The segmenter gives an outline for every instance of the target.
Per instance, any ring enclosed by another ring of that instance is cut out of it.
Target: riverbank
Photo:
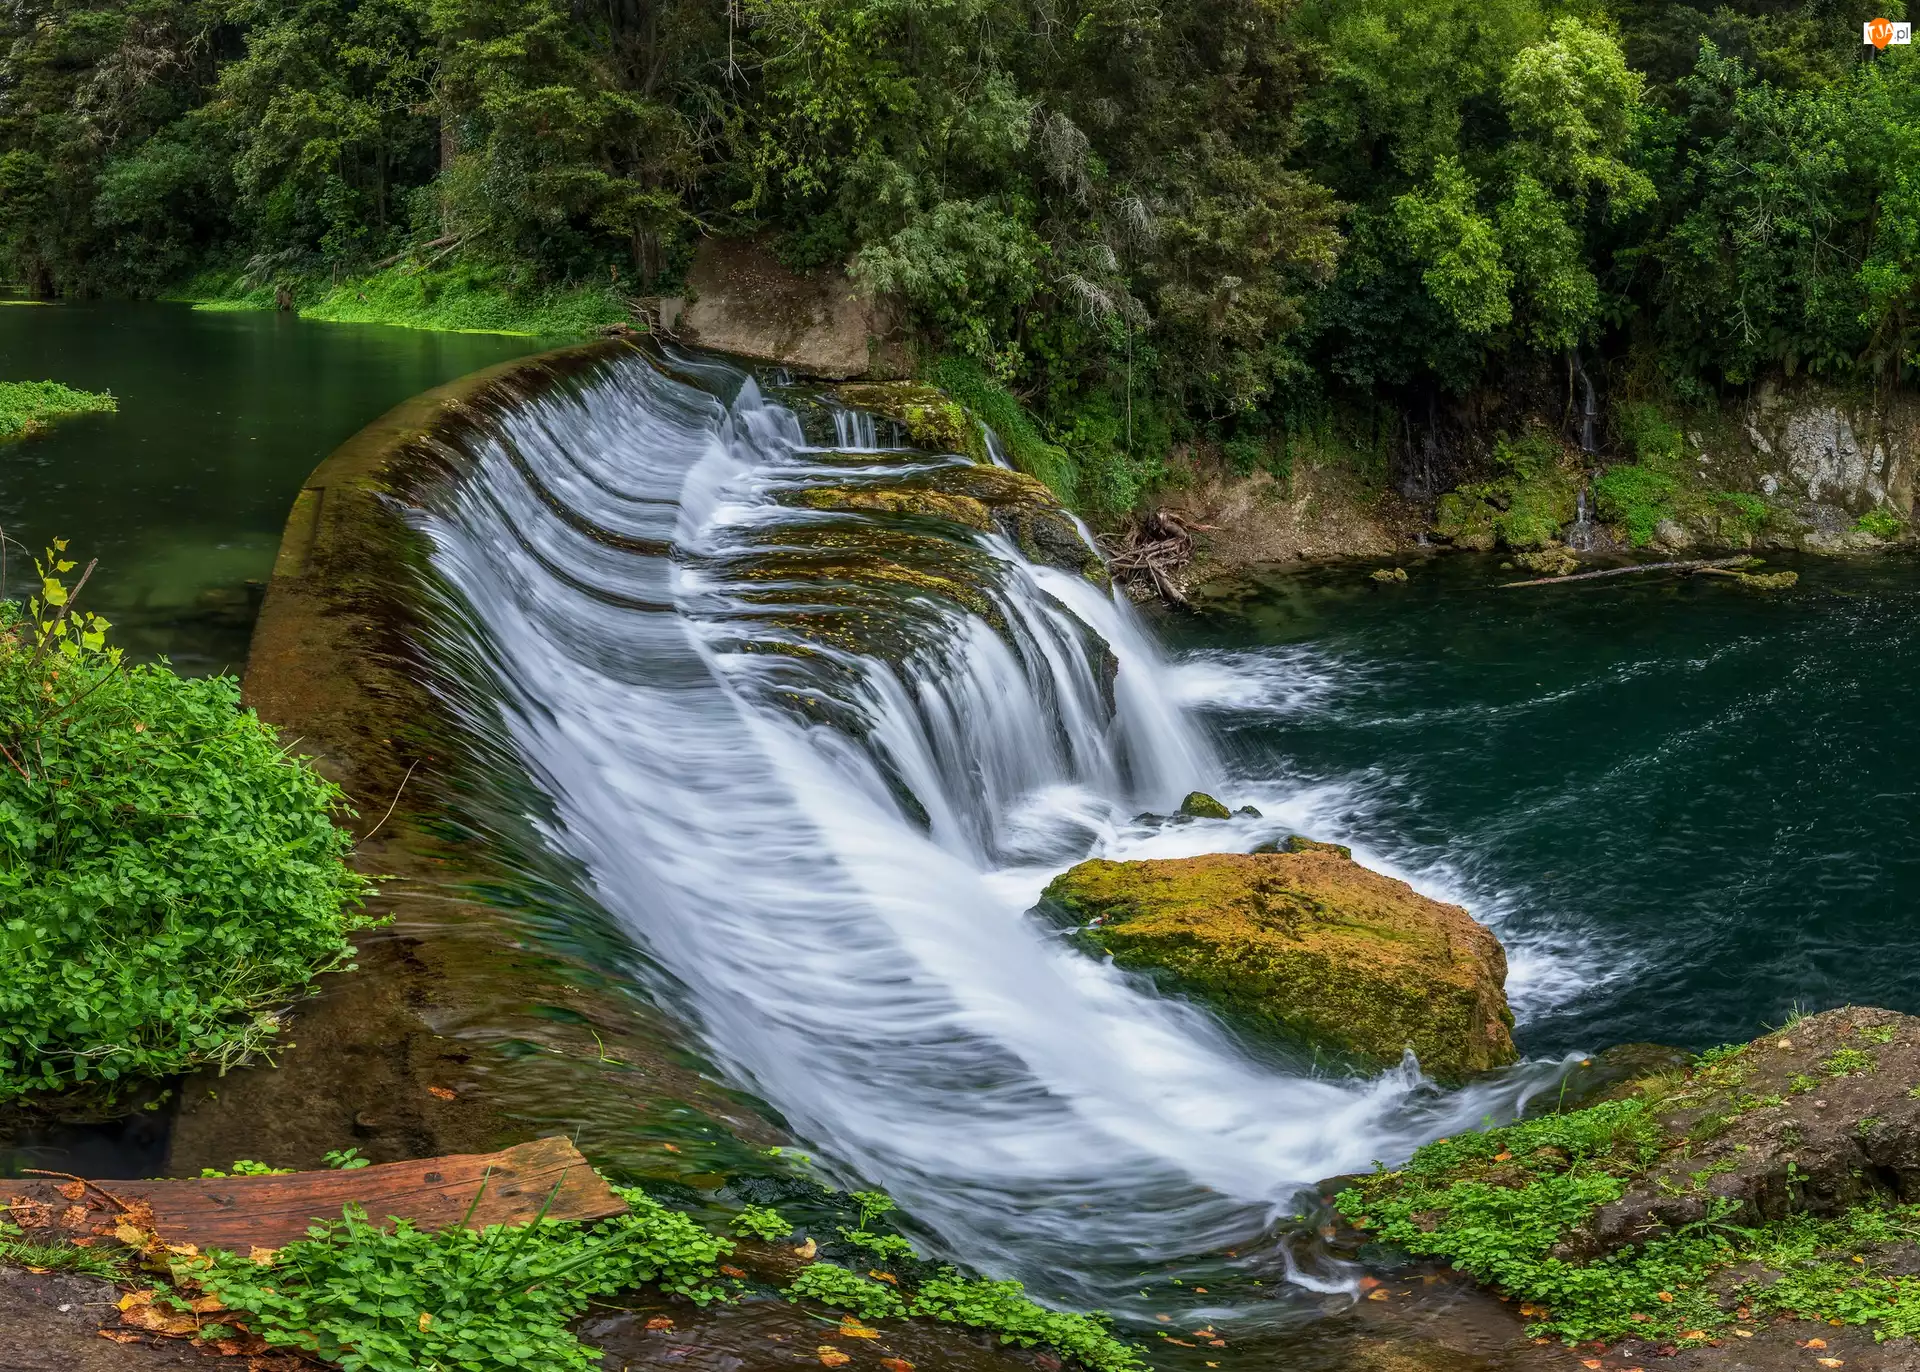
[[[400,263],[364,276],[341,279],[295,272],[250,274],[244,270],[204,273],[163,297],[207,310],[285,311],[315,322],[383,325],[436,332],[498,334],[559,340],[585,337],[610,326],[634,323],[630,304],[611,285],[523,288],[500,270]]]

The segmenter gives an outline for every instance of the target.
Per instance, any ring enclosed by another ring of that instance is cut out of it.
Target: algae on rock
[[[1326,844],[1300,851],[1128,862],[1088,860],[1053,881],[1042,900],[1074,918],[1086,943],[1110,954],[1121,967],[1170,973],[1180,985],[1237,1019],[1279,1031],[1369,1067],[1384,1068],[1412,1047],[1426,1072],[1453,1082],[1516,1059],[1504,989],[1505,956],[1495,937],[1460,908],[1424,898],[1404,883],[1366,869]]]

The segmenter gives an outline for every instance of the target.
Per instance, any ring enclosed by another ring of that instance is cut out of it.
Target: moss
[[[968,496],[944,493],[923,488],[872,486],[868,487],[817,487],[801,493],[795,502],[805,507],[823,511],[901,515],[942,520],[982,531],[993,528],[991,516],[985,504]]]
[[[1737,548],[1750,546],[1770,517],[1770,507],[1759,495],[1718,490],[1702,482],[1696,468],[1689,466],[1685,434],[1653,404],[1641,402],[1621,406],[1615,424],[1622,442],[1635,461],[1610,467],[1594,481],[1595,512],[1629,547],[1645,547],[1654,541],[1660,524],[1671,521],[1708,543]]]
[[[1221,819],[1231,819],[1231,812],[1222,802],[1203,792],[1195,791],[1187,795],[1178,810],[1180,815],[1196,818]]]
[[[1545,434],[1535,432],[1517,440],[1497,439],[1493,459],[1497,475],[1487,482],[1465,485],[1441,497],[1436,509],[1435,532],[1458,547],[1486,552],[1498,546],[1516,549],[1545,548],[1576,515],[1577,479],[1561,446]]]
[[[1897,539],[1904,533],[1905,523],[1897,512],[1885,506],[1880,506],[1860,516],[1855,525],[1855,529],[1887,542]]]
[[[111,394],[78,390],[53,381],[0,382],[0,441],[28,436],[41,431],[54,419],[87,412],[115,412],[118,404]]]
[[[1043,898],[1083,926],[1082,938],[1126,968],[1160,971],[1238,1020],[1279,1032],[1371,1067],[1391,1065],[1411,1046],[1428,1072],[1450,1081],[1514,1060],[1504,993],[1505,958],[1491,934],[1460,909],[1421,897],[1404,884],[1356,865],[1341,853],[1316,844],[1310,851],[1123,863],[1096,860],[1081,864],[1052,882]]]
[[[1016,469],[1043,482],[1063,505],[1073,510],[1083,507],[1078,467],[1066,449],[1047,440],[1034,420],[1012,394],[986,376],[973,360],[949,355],[934,367],[930,378],[977,419],[992,429],[1001,443],[1006,458]]]

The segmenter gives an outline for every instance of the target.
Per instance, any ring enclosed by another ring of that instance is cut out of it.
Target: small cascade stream
[[[833,445],[810,445],[796,409],[767,400],[751,377],[707,360],[675,357],[673,377],[635,354],[569,390],[518,406],[472,440],[467,473],[418,516],[452,603],[434,651],[454,679],[448,702],[469,728],[514,756],[551,803],[544,838],[579,865],[595,898],[663,970],[665,989],[736,1084],[773,1105],[836,1177],[879,1185],[897,1198],[926,1245],[1069,1304],[1131,1310],[1140,1270],[1234,1249],[1278,1275],[1292,1267],[1274,1228],[1313,1181],[1403,1156],[1422,1140],[1510,1112],[1558,1069],[1539,1063],[1463,1092],[1439,1093],[1409,1066],[1371,1081],[1333,1079],[1241,1043],[1207,1014],[1075,951],[1028,911],[1049,877],[1082,859],[1242,850],[1312,822],[1314,801],[1276,778],[1237,774],[1193,707],[1209,694],[1265,689],[1212,662],[1210,683],[1166,662],[1128,605],[1079,576],[1030,561],[1008,536],[805,506],[809,490],[925,481],[966,460],[882,447],[872,417],[832,409]],[[1199,787],[1268,816],[1168,827],[1134,818]],[[1348,1277],[1324,1267],[1297,1280],[1336,1290]]]

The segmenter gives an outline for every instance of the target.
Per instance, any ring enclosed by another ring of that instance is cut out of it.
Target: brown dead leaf
[[[678,1154],[681,1150],[677,1145],[670,1143],[662,1143],[663,1150]]]
[[[189,1302],[191,1310],[197,1313],[208,1313],[221,1311],[227,1308],[218,1296],[209,1294],[195,1298]]]
[[[880,1359],[880,1365],[889,1372],[914,1372],[914,1364],[907,1359],[896,1357]]]
[[[117,1308],[124,1313],[138,1306],[150,1303],[155,1293],[151,1290],[136,1290],[123,1295],[117,1303]]]
[[[60,1223],[69,1229],[83,1229],[87,1227],[89,1218],[87,1208],[83,1205],[75,1204],[65,1208],[60,1217]]]
[[[123,1345],[127,1344],[143,1342],[143,1338],[140,1334],[119,1330],[100,1329],[96,1332],[102,1337]]]
[[[433,1315],[427,1311],[421,1311],[418,1315],[417,1324],[418,1332],[425,1333],[429,1331],[433,1322]]]
[[[1583,1367],[1596,1369],[1600,1368],[1604,1365],[1600,1359],[1590,1359],[1581,1359]]]
[[[841,1366],[851,1361],[850,1355],[830,1345],[819,1345],[816,1350],[817,1356],[820,1363],[829,1367]]]
[[[1820,1366],[1828,1368],[1838,1368],[1845,1365],[1844,1360],[1830,1357],[1822,1357],[1815,1360]]]
[[[1705,1332],[1700,1330],[1693,1330],[1689,1331],[1683,1331],[1680,1337],[1684,1339],[1705,1339],[1707,1336]]]
[[[452,1089],[436,1085],[429,1085],[426,1089],[430,1095],[441,1100],[450,1101],[457,1098],[457,1093]]]
[[[1827,1346],[1826,1340],[1819,1338],[1811,1338],[1807,1340],[1798,1342],[1798,1346],[1809,1349],[1825,1349]]]
[[[250,1262],[263,1266],[271,1266],[277,1259],[278,1249],[258,1246],[250,1246],[249,1253]]]
[[[1386,1301],[1390,1299],[1390,1292],[1382,1286],[1369,1292],[1366,1298],[1370,1301]]]
[[[744,1270],[722,1263],[717,1270],[724,1276],[739,1279],[748,1276]]]
[[[1184,1340],[1168,1337],[1162,1341],[1184,1347],[1191,1348],[1196,1346]]]
[[[1513,1155],[1510,1151],[1502,1151],[1494,1156],[1493,1161],[1498,1162],[1510,1161]]]
[[[810,1236],[804,1243],[792,1250],[796,1255],[806,1260],[813,1259],[818,1250],[817,1242]]]
[[[1676,1297],[1670,1292],[1662,1291],[1657,1293],[1657,1299],[1664,1303],[1672,1303]]]
[[[644,1328],[651,1331],[668,1330],[674,1327],[673,1319],[663,1316],[656,1316],[648,1319],[645,1323]]]
[[[152,1236],[146,1232],[123,1222],[116,1225],[112,1232],[113,1236],[128,1247],[144,1249],[148,1244]]]
[[[880,1337],[880,1331],[864,1324],[853,1316],[843,1316],[837,1333],[845,1337],[863,1339],[876,1339]]]
[[[885,1273],[871,1268],[867,1275],[871,1278],[893,1285],[898,1285],[898,1278],[890,1273]]]
[[[85,1183],[77,1180],[59,1186],[55,1188],[58,1193],[70,1201],[79,1202],[84,1198],[86,1191]]]

